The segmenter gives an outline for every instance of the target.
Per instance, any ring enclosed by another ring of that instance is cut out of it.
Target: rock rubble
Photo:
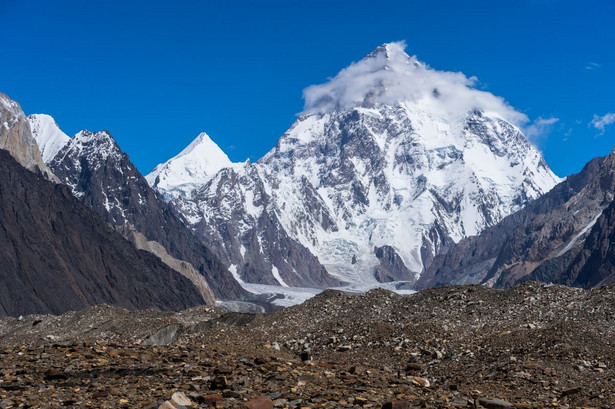
[[[215,307],[198,307],[178,313],[165,313],[152,310],[134,312],[103,306],[61,316],[32,316],[0,319],[0,407],[185,408],[547,408],[614,408],[615,400],[615,285],[589,291],[550,285],[529,283],[503,291],[475,286],[435,288],[405,297],[379,289],[359,296],[329,290],[303,304],[267,315],[227,313]],[[144,345],[163,329],[161,345]],[[169,328],[178,330],[169,338]]]

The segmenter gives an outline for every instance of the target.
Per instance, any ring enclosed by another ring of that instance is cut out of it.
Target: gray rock
[[[478,403],[487,409],[514,409],[515,405],[507,401],[496,398],[479,398]]]
[[[176,341],[179,337],[183,328],[180,324],[175,323],[166,326],[162,328],[155,333],[150,336],[142,342],[143,345],[154,346],[163,346],[171,344]]]

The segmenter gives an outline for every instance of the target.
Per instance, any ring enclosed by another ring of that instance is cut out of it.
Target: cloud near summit
[[[477,81],[476,77],[468,77],[460,72],[438,71],[421,62],[416,57],[405,54],[406,42],[393,42],[379,47],[359,62],[353,63],[323,84],[309,86],[302,92],[305,102],[303,114],[324,113],[339,108],[343,109],[362,104],[407,102],[416,106],[425,111],[441,115],[446,114],[452,120],[463,117],[473,109],[496,113],[505,119],[518,125],[525,124],[528,120],[526,115],[514,109],[502,98],[475,88]]]

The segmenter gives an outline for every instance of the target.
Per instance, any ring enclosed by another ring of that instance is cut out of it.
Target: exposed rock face
[[[0,149],[6,150],[23,166],[31,171],[40,170],[50,178],[54,178],[43,161],[37,144],[31,133],[30,125],[26,117],[18,103],[10,99],[7,95],[0,93]]]
[[[493,96],[483,105],[485,94],[467,87],[469,80],[433,70],[406,54],[398,44],[386,44],[327,83],[306,89],[306,111],[280,139],[275,148],[256,163],[233,164],[204,179],[201,186],[186,192],[172,187],[170,175],[166,175],[164,191],[176,193],[170,204],[181,213],[197,233],[241,279],[250,282],[279,282],[276,273],[285,282],[309,283],[319,281],[310,273],[315,271],[323,278],[317,260],[334,278],[351,283],[373,283],[379,279],[404,278],[414,281],[436,255],[465,237],[477,234],[551,189],[559,180],[548,168],[541,156],[506,115],[510,109]],[[386,246],[397,255],[395,260],[389,260],[386,273],[374,249]],[[266,242],[270,237],[287,241],[282,250]],[[298,270],[310,258],[310,267]],[[163,168],[172,169],[168,161]],[[153,173],[150,182],[159,177]],[[430,83],[434,88],[422,89]]]
[[[615,201],[612,201],[598,218],[581,246],[541,265],[528,276],[527,280],[540,280],[587,288],[595,287],[614,282],[615,278],[615,237]]]
[[[190,223],[198,237],[210,246],[240,281],[264,284],[318,287],[336,286],[341,282],[329,275],[319,261],[308,249],[289,237],[280,220],[274,202],[266,190],[266,185],[257,166],[247,163],[239,166],[224,169],[215,175],[212,180],[200,189],[195,189],[189,199],[180,197],[172,201],[171,205]]]
[[[0,290],[0,315],[18,315],[32,313],[60,313],[70,310],[78,310],[94,304],[107,303],[131,309],[154,308],[177,310],[204,303],[203,299],[191,282],[164,264],[156,257],[146,252],[138,250],[97,216],[77,201],[65,186],[55,184],[19,165],[6,150],[0,150]]]
[[[376,266],[374,274],[379,282],[406,281],[413,281],[414,277],[413,273],[405,267],[402,260],[392,247],[387,245],[380,247],[375,247],[374,252],[375,256],[379,259],[380,263]]]
[[[477,236],[463,240],[446,253],[438,256],[415,286],[420,288],[451,283],[484,283],[497,287],[509,286],[524,280],[533,279],[583,286],[597,285],[606,278],[609,264],[607,255],[609,246],[605,244],[610,232],[610,219],[607,208],[613,200],[615,189],[615,151],[608,156],[590,161],[581,172],[569,177],[546,194]],[[597,264],[598,260],[605,263],[602,268]],[[589,234],[593,239],[586,241]]]
[[[238,299],[244,297],[246,293],[208,248],[203,245],[169,208],[155,191],[151,189],[145,180],[131,162],[127,155],[123,153],[108,132],[95,132],[83,131],[75,135],[54,157],[48,164],[57,174],[61,181],[71,188],[72,192],[79,200],[121,231],[139,247],[151,251],[187,277],[200,289],[205,299],[210,303],[214,303],[214,296],[224,299]]]
[[[177,259],[168,254],[167,249],[157,242],[149,240],[132,226],[128,224],[121,226],[116,226],[116,230],[119,232],[139,249],[147,251],[159,257],[161,261],[190,280],[199,291],[208,304],[215,304],[215,297],[204,276],[197,271],[192,264],[182,260]]]

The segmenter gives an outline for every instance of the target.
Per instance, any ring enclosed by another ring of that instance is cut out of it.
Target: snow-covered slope
[[[46,164],[49,164],[58,151],[68,143],[70,139],[68,135],[61,131],[54,119],[50,116],[45,114],[33,114],[28,116],[28,120],[30,124],[32,135],[35,139],[41,152],[43,160]]]
[[[201,133],[192,143],[176,156],[165,163],[157,166],[146,178],[151,186],[157,189],[167,200],[187,194],[197,186],[204,183],[220,169],[231,165],[229,158],[210,138],[206,133]]]
[[[244,281],[293,284],[315,280],[310,276],[312,268],[298,269],[303,263],[296,259],[298,253],[305,259],[306,249],[330,273],[340,280],[353,283],[400,280],[413,281],[442,249],[470,235],[474,235],[551,189],[559,180],[549,169],[539,153],[523,135],[517,125],[528,119],[498,97],[473,87],[475,80],[458,73],[436,71],[405,53],[403,42],[383,45],[324,84],[310,87],[304,91],[305,111],[268,154],[256,163],[234,164],[191,185],[191,190],[175,196],[171,203],[190,223],[199,236],[213,247],[236,275]],[[166,190],[173,190],[173,177],[167,176]],[[271,242],[284,239],[284,247]]]

